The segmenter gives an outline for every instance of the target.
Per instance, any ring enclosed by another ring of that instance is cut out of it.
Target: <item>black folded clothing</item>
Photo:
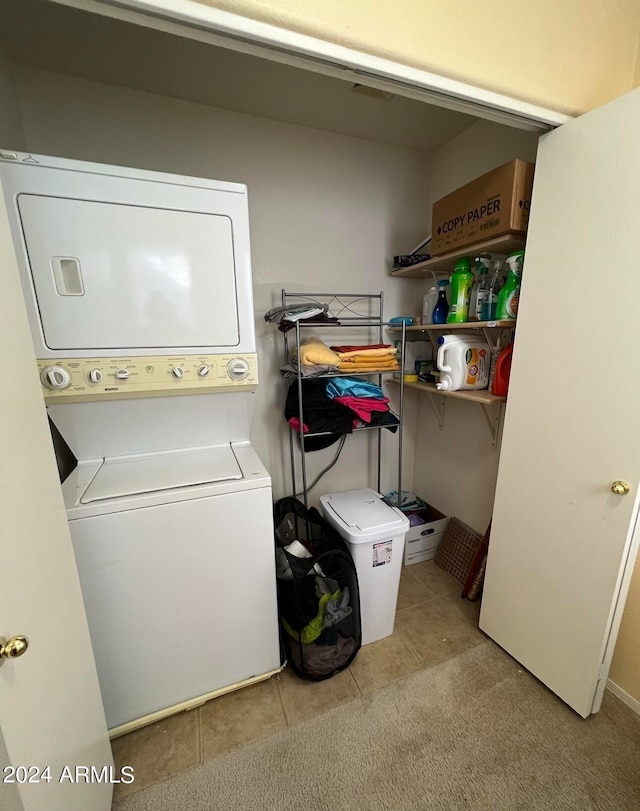
[[[297,319],[306,323],[339,323],[338,319],[327,315],[325,312],[319,314]],[[280,331],[285,333],[296,327],[296,321],[291,321],[284,317],[279,323],[278,328]]]
[[[383,426],[395,434],[399,425],[399,419],[392,411],[382,411],[380,412],[372,412],[371,419],[371,425]]]
[[[301,381],[302,391],[303,420],[308,429],[310,434],[323,434],[323,436],[312,436],[304,438],[304,447],[306,451],[318,450],[334,443],[344,434],[351,433],[353,429],[354,415],[350,408],[328,397],[325,390],[326,380],[307,379]],[[288,422],[292,418],[300,419],[299,410],[298,384],[295,380],[289,387],[285,404],[284,415]]]

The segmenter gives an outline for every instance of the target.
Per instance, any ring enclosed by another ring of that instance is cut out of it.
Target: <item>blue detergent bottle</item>
[[[438,280],[438,299],[433,311],[433,324],[444,324],[446,323],[449,310],[449,305],[446,294],[446,287],[449,283],[447,279]]]

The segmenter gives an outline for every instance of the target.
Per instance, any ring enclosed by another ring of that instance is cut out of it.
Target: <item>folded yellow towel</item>
[[[340,360],[339,356],[328,347],[324,342],[317,338],[311,336],[300,343],[300,362],[304,365],[317,365],[338,366]]]

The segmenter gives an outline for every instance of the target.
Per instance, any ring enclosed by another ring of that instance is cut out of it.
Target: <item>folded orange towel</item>
[[[341,361],[338,366],[339,372],[347,371],[352,372],[362,371],[364,372],[387,371],[391,371],[399,369],[400,367],[399,363],[395,360],[380,364],[362,363],[354,363],[346,361]]]
[[[390,354],[395,354],[397,351],[394,346],[386,344],[378,344],[380,345],[354,346],[350,346],[330,347],[341,357],[356,354],[364,356],[376,356]]]
[[[351,345],[331,346],[331,350],[338,352],[347,352],[356,351],[361,349],[365,350],[385,348],[394,348],[389,344],[371,344],[367,345]]]
[[[370,364],[384,364],[396,361],[396,355],[387,353],[387,354],[373,356],[363,355],[359,353],[354,353],[350,354],[346,354],[340,355],[340,362],[346,362]]]

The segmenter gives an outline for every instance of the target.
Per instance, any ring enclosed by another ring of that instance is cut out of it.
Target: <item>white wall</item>
[[[502,126],[480,119],[474,124],[433,154],[433,167],[430,190],[434,201],[472,180],[479,175],[515,158],[519,158],[534,162],[536,157],[538,138],[537,134]]]
[[[248,184],[252,243],[255,305],[261,385],[257,394],[252,441],[273,476],[275,496],[290,493],[289,456],[283,413],[285,390],[278,371],[283,355],[281,332],[263,322],[264,311],[280,303],[280,288],[300,291],[385,292],[385,316],[420,312],[423,282],[390,278],[390,257],[413,247],[430,228],[429,159],[423,153],[355,139],[32,69],[19,69],[18,82],[28,149],[34,152],[242,182]],[[370,434],[348,438],[341,460],[314,494],[376,483],[366,479],[366,465],[372,458]],[[333,448],[309,455],[311,477],[332,459]],[[389,488],[395,483],[395,441],[383,463]],[[405,457],[408,485],[413,462],[413,438],[409,429]],[[385,430],[385,440],[393,439]]]
[[[437,419],[424,394],[415,395],[420,401],[415,453],[414,486],[416,491],[448,515],[455,515],[478,531],[485,532],[492,512],[499,454],[499,448],[493,448],[491,436],[480,405],[449,398],[445,399],[445,427],[440,431]],[[479,121],[434,154],[431,187],[432,200],[436,200],[478,176],[516,157],[534,162],[538,136],[483,121]],[[494,407],[487,412],[491,419],[498,411]],[[432,398],[432,402],[439,403],[439,398]]]

